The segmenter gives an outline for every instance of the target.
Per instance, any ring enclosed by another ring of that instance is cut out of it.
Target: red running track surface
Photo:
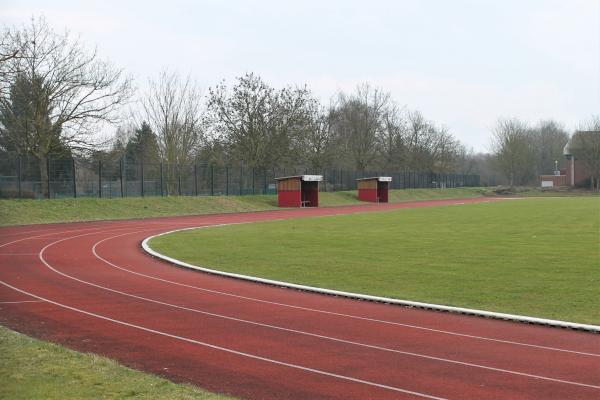
[[[153,234],[185,227],[421,207],[442,206],[493,201],[488,199],[466,199],[328,208],[284,210],[265,212],[13,227],[0,229],[0,324],[30,335],[116,359],[129,366],[163,376],[177,382],[189,382],[207,389],[251,399],[391,398],[496,399],[600,399],[600,335],[596,334],[374,303],[285,289],[177,268],[148,256],[140,249],[141,240]]]

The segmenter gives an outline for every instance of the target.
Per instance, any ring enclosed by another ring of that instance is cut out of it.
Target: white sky
[[[144,89],[148,77],[155,76],[165,67],[185,74],[190,73],[206,88],[224,79],[228,81],[247,72],[256,72],[275,88],[287,84],[306,84],[325,102],[339,90],[351,91],[359,83],[367,81],[390,91],[399,105],[420,110],[428,118],[448,127],[460,140],[479,151],[488,151],[490,130],[498,117],[519,117],[533,123],[541,119],[553,118],[563,122],[570,131],[600,112],[600,0],[528,1],[441,0],[389,1],[367,0],[225,1],[132,1],[0,0],[0,24],[21,25],[33,15],[44,15],[57,32],[67,28],[91,47],[97,46],[101,55],[134,76],[137,86]]]

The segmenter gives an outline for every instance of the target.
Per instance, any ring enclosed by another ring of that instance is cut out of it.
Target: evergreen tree
[[[142,122],[141,126],[135,130],[135,135],[128,140],[125,151],[125,156],[128,162],[139,163],[160,163],[160,155],[158,141],[156,136],[147,122]]]
[[[49,156],[59,157],[70,156],[70,150],[61,142],[60,128],[50,122],[49,116],[51,112],[49,96],[43,84],[43,78],[36,76],[31,80],[20,74],[11,85],[8,98],[4,98],[0,103],[0,147],[7,152],[25,156],[32,155],[41,160]]]

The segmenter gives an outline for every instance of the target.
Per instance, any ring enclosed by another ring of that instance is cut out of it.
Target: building
[[[363,201],[381,203],[388,203],[388,196],[389,188],[392,178],[390,177],[381,177],[373,177],[357,179],[358,196],[359,200]]]
[[[596,134],[600,136],[600,132],[594,131],[579,131],[574,133],[570,140],[567,143],[564,148],[563,153],[566,159],[566,167],[563,171],[566,176],[566,186],[589,186],[592,174],[588,166],[585,161],[576,158],[572,153],[572,146],[573,140],[577,140],[578,135],[587,135]]]
[[[277,183],[278,203],[278,207],[318,207],[319,203],[319,182],[323,181],[323,176],[319,175],[300,175],[296,176],[292,176],[275,178]]]

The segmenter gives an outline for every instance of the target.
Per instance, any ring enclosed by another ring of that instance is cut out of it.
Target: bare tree
[[[587,168],[590,173],[590,186],[592,190],[600,191],[600,116],[594,116],[589,122],[582,124],[581,129],[573,134],[570,145],[570,151],[576,160],[580,160]]]
[[[467,175],[469,174],[473,174],[476,168],[477,162],[477,156],[472,148],[468,148],[463,145],[459,145],[457,150],[456,161],[456,171],[461,174]]]
[[[480,183],[484,186],[495,186],[509,183],[504,174],[498,171],[497,165],[497,161],[494,155],[489,153],[478,153],[472,155],[469,160],[472,164],[472,168],[469,173],[477,174],[480,175]]]
[[[555,169],[555,162],[563,159],[563,148],[569,139],[569,135],[561,124],[552,120],[541,121],[530,131],[533,151],[534,155],[535,169],[535,175],[548,174]]]
[[[272,167],[283,162],[290,162],[293,140],[305,127],[308,120],[307,112],[309,105],[313,100],[308,89],[286,87],[277,91],[265,83],[258,75],[247,74],[238,78],[236,84],[230,89],[223,83],[209,90],[208,111],[207,121],[211,127],[211,134],[225,145],[231,159],[243,162],[250,167],[265,168]]]
[[[147,121],[152,131],[157,135],[161,156],[167,165],[167,176],[168,182],[174,182],[177,173],[183,165],[190,162],[194,157],[203,138],[202,120],[203,116],[202,91],[197,84],[189,77],[183,78],[177,73],[163,70],[155,80],[150,80],[148,93],[142,98],[143,120]],[[173,187],[168,188],[173,192]]]
[[[405,140],[407,129],[407,122],[403,117],[403,113],[394,102],[390,106],[383,115],[382,124],[378,138],[378,146],[381,156],[381,165],[384,170],[393,171],[399,170],[404,164],[406,156],[406,149]]]
[[[19,29],[9,29],[4,37],[1,53],[10,55],[2,62],[0,78],[0,112],[2,120],[0,131],[3,145],[20,154],[32,154],[40,161],[41,180],[47,180],[46,159],[57,146],[73,150],[91,149],[95,142],[94,129],[100,123],[112,123],[118,120],[118,112],[132,94],[131,80],[121,70],[98,58],[96,51],[88,52],[77,39],[72,39],[68,33],[58,34],[49,27],[44,18],[30,20],[30,24]]]
[[[407,154],[406,165],[409,169],[420,171],[433,170],[434,166],[435,136],[436,132],[433,124],[426,120],[422,114],[418,111],[413,111],[408,114],[408,121],[405,141]]]
[[[16,70],[14,63],[9,63],[10,60],[21,57],[21,48],[17,47],[20,44],[9,40],[11,31],[8,27],[4,27],[0,35],[0,82],[11,82],[11,75],[15,75]],[[8,95],[9,85],[4,84],[0,86],[0,96],[4,96]]]
[[[459,160],[462,146],[458,140],[449,132],[447,128],[443,127],[441,128],[434,128],[432,132],[433,136],[433,143],[432,156],[433,166],[429,169],[432,171],[447,173],[456,171],[459,167]]]
[[[510,186],[527,184],[533,177],[533,154],[530,131],[527,125],[523,122],[517,119],[500,119],[493,131],[492,144],[492,148],[496,158],[496,162],[499,169],[509,180]]]
[[[334,150],[331,138],[331,110],[325,109],[317,99],[313,98],[306,102],[305,115],[305,122],[299,126],[297,132],[292,139],[292,149],[294,153],[299,155],[299,161],[314,171],[321,171],[331,163]]]
[[[339,94],[338,103],[334,111],[333,126],[335,139],[343,153],[351,162],[354,168],[360,171],[365,171],[368,167],[373,166],[378,154],[378,143],[384,123],[384,117],[390,105],[391,97],[389,93],[365,83],[358,86],[352,95]]]

